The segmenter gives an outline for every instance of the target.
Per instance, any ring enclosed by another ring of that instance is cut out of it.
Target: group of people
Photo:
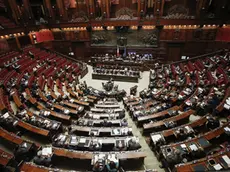
[[[111,75],[120,76],[118,75],[125,76],[129,76],[138,77],[139,79],[140,75],[140,71],[134,67],[135,68],[131,67],[119,66],[120,67],[114,66],[102,65],[104,66],[98,66],[93,68],[93,73],[98,74]]]
[[[122,58],[123,60],[135,62],[150,61],[154,59],[152,54],[139,54],[135,52],[128,52],[127,55]],[[111,54],[96,54],[90,59],[94,62],[95,61],[105,61],[112,60],[121,59],[121,56],[119,56]]]

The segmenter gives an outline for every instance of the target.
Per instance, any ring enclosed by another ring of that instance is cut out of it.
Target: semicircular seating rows
[[[150,81],[149,88],[140,92],[140,97],[134,96],[128,96],[123,99],[125,105],[130,115],[140,128],[145,136],[147,141],[160,162],[162,163],[162,167],[170,170],[183,172],[186,171],[206,171],[225,170],[229,169],[230,161],[229,147],[230,147],[229,137],[230,131],[229,111],[230,99],[230,87],[229,83],[230,67],[229,68],[230,60],[229,52],[222,50],[207,56],[203,56],[199,58],[193,58],[188,61],[183,61],[157,67],[150,72]]]
[[[23,49],[22,52],[11,52],[1,57],[0,70],[1,85],[0,92],[0,106],[1,114],[0,118],[1,128],[1,139],[8,143],[15,148],[14,155],[9,154],[2,149],[1,165],[8,168],[13,167],[22,171],[49,171],[51,167],[58,169],[61,160],[69,162],[73,160],[77,162],[74,169],[81,169],[81,165],[86,170],[91,170],[93,165],[101,160],[107,166],[111,160],[119,164],[126,164],[135,162],[141,165],[146,155],[142,151],[137,137],[133,136],[132,130],[125,119],[125,111],[120,106],[119,102],[115,98],[102,99],[101,101],[99,97],[83,93],[78,87],[79,81],[79,76],[83,76],[87,72],[87,68],[86,64],[78,61],[73,61],[60,55],[50,51],[28,46]]]

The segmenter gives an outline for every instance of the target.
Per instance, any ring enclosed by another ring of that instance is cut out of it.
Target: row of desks
[[[225,170],[229,169],[230,163],[230,154],[229,150],[225,150],[227,151],[222,151],[213,155],[197,160],[192,162],[183,164],[179,164],[175,166],[175,170],[178,172],[182,172],[193,171],[191,172],[200,171],[210,171]]]
[[[72,132],[80,133],[85,136],[89,136],[92,131],[94,134],[94,136],[114,136],[112,137],[117,136],[126,136],[131,135],[128,133],[131,133],[132,129],[133,128],[123,127],[94,127],[80,126],[74,125],[76,126],[72,126]]]
[[[165,144],[167,144],[170,138],[172,139],[172,135],[173,136],[176,136],[174,137],[173,138],[177,138],[178,137],[177,132],[180,128],[186,128],[186,126],[189,130],[190,129],[194,131],[194,129],[202,126],[207,122],[207,117],[209,115],[204,116],[199,119],[194,121],[187,124],[182,125],[177,127],[166,130],[161,131],[159,132],[155,132],[150,134],[151,138],[151,144],[152,142],[154,147],[155,146],[157,141],[159,141],[159,139],[161,139],[165,140]],[[156,151],[158,151],[157,149]]]
[[[90,160],[93,158],[94,154],[97,154],[101,152],[94,152],[96,153],[90,152],[75,151],[61,148],[52,147],[53,156],[64,157],[73,159],[77,159]],[[136,151],[131,151],[127,152],[116,152],[117,155],[120,160],[138,159],[142,159],[146,157],[146,154],[142,152]],[[4,138],[5,139],[18,145],[23,143],[24,141],[19,137],[12,133],[10,133],[7,131],[1,128],[0,129],[0,137]],[[111,153],[113,154],[115,152],[102,152],[105,154]]]
[[[55,156],[63,157],[67,157],[72,159],[76,159],[91,160],[95,154],[99,154],[97,152],[93,153],[94,152],[88,152],[76,151],[65,149],[61,148],[63,149],[53,147],[53,152]],[[146,154],[142,152],[136,151],[130,151],[128,152],[120,152],[116,153],[112,152],[103,152],[103,154],[117,154],[118,159],[121,160],[139,159],[144,159],[146,156]]]
[[[156,113],[149,115],[141,117],[137,117],[139,118],[137,120],[139,124],[141,124],[145,123],[150,120],[154,120],[158,118],[161,118],[167,115],[168,115],[169,111],[176,111],[180,109],[180,106],[174,106],[166,110],[162,111],[158,113]]]
[[[144,132],[146,132],[151,130],[155,130],[159,129],[158,130],[163,128],[167,128],[167,126],[165,124],[168,122],[175,122],[177,123],[183,120],[188,119],[190,115],[194,114],[195,112],[194,110],[190,110],[188,111],[183,113],[169,118],[156,122],[152,123],[144,124],[143,126]]]
[[[227,122],[227,123],[217,128],[199,136],[191,139],[190,140],[186,140],[182,142],[178,142],[173,144],[162,146],[160,147],[163,154],[165,157],[164,152],[166,153],[167,151],[167,149],[180,149],[178,150],[184,149],[181,147],[186,147],[186,148],[189,152],[191,144],[192,145],[195,145],[199,147],[199,146],[203,148],[204,150],[209,147],[211,146],[210,141],[215,138],[217,138],[223,134],[227,132],[230,134],[228,130],[230,129],[230,122]]]

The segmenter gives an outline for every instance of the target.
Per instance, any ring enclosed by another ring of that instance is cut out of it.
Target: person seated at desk
[[[92,140],[89,146],[89,150],[92,151],[101,151],[102,147],[102,144],[97,140]]]
[[[103,172],[105,168],[105,161],[101,159],[99,159],[94,165],[92,170],[94,171],[92,172]]]
[[[1,113],[0,119],[0,123],[1,125],[5,125],[8,130],[12,130],[13,128],[14,127],[15,127],[17,123],[13,118],[14,117],[10,116],[8,112],[2,115]]]
[[[112,125],[113,124],[106,119],[104,119],[100,124],[104,127],[111,127]]]
[[[35,156],[33,160],[35,164],[40,165],[42,165],[48,167],[51,165],[51,157],[49,156],[42,156],[42,151],[38,151],[37,156]]]
[[[141,147],[137,139],[135,137],[131,139],[128,141],[128,150],[137,150],[141,148]]]
[[[181,140],[183,140],[187,138],[187,134],[186,133],[185,128],[178,128],[180,129],[176,131],[177,138]]]
[[[135,96],[137,92],[137,88],[138,86],[136,84],[135,86],[130,88],[130,95],[134,95]]]
[[[110,162],[106,164],[107,171],[110,172],[117,172],[119,167],[119,163],[118,162],[110,161],[108,161]]]
[[[28,161],[29,161],[29,157],[28,157],[30,149],[27,148],[29,148],[29,144],[25,142],[23,142],[23,143],[17,146],[14,152],[15,157],[16,161],[20,162],[21,160]]]
[[[124,141],[120,140],[119,139],[118,144],[117,142],[114,148],[114,151],[126,151],[127,149],[127,148]]]
[[[220,124],[219,120],[213,117],[208,116],[207,118],[206,127],[210,130],[212,130],[219,127],[220,125]]]
[[[181,162],[183,158],[183,152],[181,152],[181,151],[177,149],[167,148],[165,157],[162,160],[161,158],[162,165],[158,166],[161,168],[166,168],[174,166],[176,164]]]
[[[46,108],[51,109],[53,108],[53,105],[51,101],[50,100],[46,102]]]
[[[124,109],[120,112],[119,113],[119,119],[123,119],[125,116],[125,110]]]
[[[52,97],[50,92],[49,91],[46,93],[46,97],[48,100],[52,100]]]
[[[121,122],[121,126],[125,127],[129,126],[128,125],[127,119],[122,119]]]

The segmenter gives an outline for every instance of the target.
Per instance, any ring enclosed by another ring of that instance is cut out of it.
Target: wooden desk
[[[95,96],[87,95],[87,98],[91,99],[95,101],[97,100],[97,97]]]
[[[140,100],[135,100],[137,101],[134,101],[126,103],[126,105],[129,109],[130,106],[136,106],[140,104],[141,104]]]
[[[90,110],[93,114],[93,112],[98,113],[108,113],[108,109],[97,108],[90,108]],[[112,113],[117,113],[122,112],[125,110],[120,108],[119,108],[117,109],[109,109]]]
[[[4,93],[3,88],[0,88],[0,111],[4,110],[5,108],[6,110],[6,106],[4,100]]]
[[[84,107],[79,105],[74,104],[67,101],[62,101],[63,105],[73,108],[77,109],[80,113],[81,112],[84,110]]]
[[[181,126],[176,127],[171,129],[165,130],[161,132],[164,137],[165,138],[169,137],[173,135],[174,135],[174,131],[179,128],[183,127],[188,126],[192,128],[195,128],[203,125],[207,122],[207,118],[206,117],[208,116],[204,116],[199,119],[195,121],[191,122],[187,124],[185,124]],[[157,133],[153,133],[151,134],[155,134]]]
[[[70,116],[55,112],[55,111],[50,110],[45,107],[44,106],[44,105],[39,102],[38,101],[37,107],[40,111],[41,110],[49,111],[51,116],[55,117],[55,118],[63,120],[70,121],[71,117]]]
[[[225,131],[224,128],[228,126],[229,128],[230,126],[230,122],[228,122],[223,125],[219,127],[204,134],[203,134],[198,137],[193,138],[189,140],[186,140],[182,142],[178,142],[173,144],[162,146],[160,148],[162,151],[168,149],[166,148],[170,148],[174,149],[173,148],[177,149],[181,144],[190,145],[192,143],[196,143],[196,144],[201,146],[204,150],[212,145],[209,142],[209,140],[216,138],[222,134],[226,132]],[[203,147],[199,142],[199,140],[203,140],[205,143],[205,144]]]
[[[49,91],[52,98],[56,100],[58,97],[54,92],[53,90],[49,89],[47,90]]]
[[[138,76],[134,76],[120,75],[112,75],[102,74],[92,73],[92,79],[108,80],[111,78],[113,78],[114,81],[118,81],[133,82],[138,83],[139,76],[138,78]]]
[[[155,113],[151,115],[140,117],[139,116],[137,120],[139,124],[140,123],[144,124],[143,123],[148,121],[149,120],[153,120],[160,117],[163,117],[169,113],[167,112],[171,110],[176,111],[180,109],[180,107],[178,106],[174,106],[170,108],[160,112],[156,113]]]
[[[14,157],[12,154],[8,154],[10,153],[3,151],[5,150],[0,149],[0,165],[4,167],[6,167],[9,163]]]
[[[98,128],[98,126],[102,127],[104,125],[100,123],[103,123],[104,120],[98,119],[100,120],[96,119],[98,120],[93,119],[89,119],[83,118],[85,119],[82,119],[84,125],[83,126],[95,126],[95,124]],[[121,126],[121,120],[120,119],[112,120],[110,120],[110,119],[106,122],[111,123],[111,126]],[[89,124],[90,122],[90,125]]]
[[[70,113],[74,115],[77,115],[78,113],[78,111],[73,109],[63,107],[63,106],[57,104],[53,104],[53,107],[63,112],[63,114],[65,110],[69,110]]]
[[[106,119],[104,118],[109,119],[111,117],[117,119],[121,118],[120,117],[119,113],[105,113],[107,112],[101,113],[95,113],[89,112],[89,115],[91,115],[93,120],[98,119]]]
[[[42,91],[40,89],[36,90],[38,91],[38,94],[41,99],[45,102],[49,101],[48,100],[44,95]]]
[[[4,129],[0,127],[0,137],[1,137],[8,141],[17,145],[18,145],[22,144],[23,140],[24,139],[22,139],[18,136],[13,133],[9,132]]]
[[[31,104],[35,105],[37,102],[37,100],[36,99],[32,97],[30,90],[27,88],[26,89],[26,93],[29,98],[28,100],[29,100]]]
[[[16,89],[12,90],[14,91],[13,95],[13,99],[15,103],[17,106],[17,107],[21,107],[23,105],[18,95],[18,93]]]
[[[72,159],[76,159],[91,160],[93,157],[93,153],[87,152],[77,151],[71,150],[60,148],[53,147],[52,150],[53,148],[53,155],[55,156],[62,157],[66,157]]]
[[[92,131],[97,131],[97,136],[102,136],[106,135],[107,137],[114,136],[112,137],[116,136],[127,136],[129,135],[128,130],[131,130],[132,132],[131,128],[127,127],[93,127],[81,126],[75,125],[73,126],[72,127],[72,132],[75,133],[80,133],[80,134],[85,136],[89,136],[89,133]],[[114,134],[113,131],[115,129],[116,129],[120,131],[118,134]],[[125,131],[127,132],[122,135],[121,130],[127,130]]]
[[[93,158],[94,154],[98,154],[97,153],[87,152],[77,151],[65,149],[53,147],[54,156],[63,157],[71,158],[72,159],[76,159],[91,160]],[[119,159],[120,160],[140,159],[142,159],[146,157],[146,154],[142,152],[135,151],[132,151],[128,152],[122,152],[117,153],[113,152],[103,152],[103,154],[117,154],[117,156]]]
[[[228,87],[225,93],[225,95],[222,101],[221,102],[216,108],[217,111],[220,112],[224,109],[224,105],[226,101],[227,98],[230,97],[230,87]]]
[[[169,118],[156,122],[152,123],[146,124],[143,125],[144,132],[146,132],[150,130],[151,130],[155,129],[154,130],[158,129],[159,131],[159,129],[164,130],[162,129],[166,128],[165,123],[167,122],[174,121],[172,122],[177,122],[181,120],[183,120],[189,118],[189,116],[195,113],[195,111],[194,110],[190,110],[188,111],[183,113]]]
[[[124,104],[129,104],[127,103],[139,101],[142,99],[139,97],[132,97],[132,99],[129,95],[128,97],[124,97],[123,100]]]
[[[89,103],[87,102],[81,101],[74,99],[74,103],[84,106],[89,107]]]
[[[24,162],[20,168],[20,171],[23,172],[49,172],[54,171],[58,170],[56,171],[62,171],[58,169],[59,170],[55,169],[49,168],[42,166],[37,166],[37,165],[32,163]]]
[[[204,158],[198,160],[183,164],[179,164],[175,166],[175,170],[178,172],[182,172],[189,171],[193,172],[198,170],[197,168],[201,169],[205,169],[207,171],[216,171],[214,167],[209,163],[209,160],[212,160],[216,162],[215,164],[219,164],[222,168],[222,170],[226,170],[230,168],[228,166],[227,164],[224,160],[223,157],[226,156],[229,158],[230,158],[230,152],[228,151],[222,152],[222,151],[212,155],[208,156]]]
[[[41,128],[39,128],[28,123],[24,122],[20,120],[19,120],[17,124],[19,126],[22,128],[23,128],[28,131],[32,132],[36,134],[48,137],[49,135],[49,131]]]
[[[113,105],[100,104],[95,104],[96,109],[97,108],[110,109],[116,109],[120,108],[120,105],[116,104],[118,105],[114,104],[116,105],[112,104]]]

